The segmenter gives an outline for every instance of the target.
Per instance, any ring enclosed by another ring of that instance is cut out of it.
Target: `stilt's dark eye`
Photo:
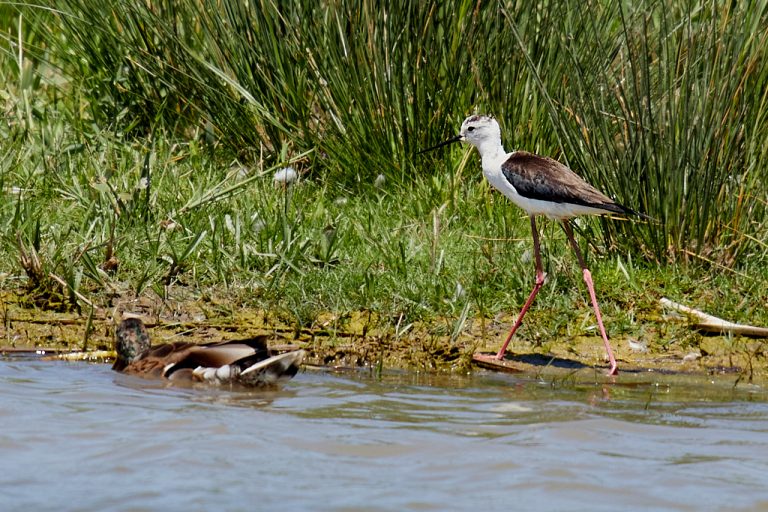
[[[471,126],[467,128],[467,131],[472,132],[470,131],[474,131],[475,127]]]

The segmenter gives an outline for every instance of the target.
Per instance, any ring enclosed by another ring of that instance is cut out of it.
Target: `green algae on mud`
[[[448,333],[435,324],[413,324],[406,332],[394,321],[389,327],[369,311],[340,316],[329,313],[319,316],[312,325],[300,327],[281,320],[280,315],[263,310],[244,308],[219,308],[214,300],[163,301],[144,298],[120,301],[110,310],[100,309],[91,316],[80,314],[45,311],[31,307],[17,293],[1,292],[3,322],[0,326],[0,352],[26,350],[84,351],[91,354],[112,350],[115,320],[125,312],[142,314],[156,343],[183,339],[200,343],[267,333],[273,336],[270,345],[279,351],[301,347],[308,352],[307,362],[314,365],[361,368],[467,372],[471,367],[474,353],[491,353],[497,349],[511,318],[496,321],[469,321],[459,335]],[[697,343],[637,343],[626,337],[612,339],[621,371],[628,373],[653,372],[691,374],[731,374],[737,381],[764,382],[768,379],[768,361],[765,341],[741,337],[699,336]],[[602,344],[598,336],[574,336],[549,340],[545,343],[532,343],[523,339],[513,341],[507,364],[521,373],[554,376],[585,371],[603,372],[606,367]]]
[[[235,311],[230,308],[217,308],[214,302],[199,300],[172,302],[144,298],[126,301],[111,310],[101,309],[94,314],[89,328],[88,315],[40,310],[26,307],[30,304],[17,294],[1,292],[4,320],[0,326],[0,352],[45,349],[53,351],[112,351],[115,320],[125,312],[141,314],[156,343],[182,339],[201,343],[268,333],[273,336],[270,345],[273,349],[284,350],[301,347],[309,353],[308,361],[313,364],[337,366],[437,369],[469,367],[471,352],[461,352],[459,344],[439,344],[430,336],[431,342],[415,341],[413,334],[402,336],[372,328],[374,320],[368,311],[347,316],[340,328],[337,315],[322,315],[309,327],[299,327],[283,322],[278,314],[256,309],[239,308]]]

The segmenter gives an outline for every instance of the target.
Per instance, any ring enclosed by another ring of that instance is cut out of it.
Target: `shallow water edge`
[[[0,499],[10,509],[62,510],[253,509],[285,508],[338,511],[359,510],[505,510],[522,507],[552,510],[758,510],[768,505],[768,395],[762,386],[734,382],[732,376],[623,375],[611,382],[601,374],[576,373],[567,378],[505,375],[479,371],[469,375],[402,372],[304,370],[280,392],[262,393],[210,388],[177,388],[112,372],[106,364],[3,358],[0,362]]]

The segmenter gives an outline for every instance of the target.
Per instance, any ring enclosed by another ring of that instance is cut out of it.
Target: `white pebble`
[[[286,167],[280,169],[275,172],[273,180],[277,184],[285,185],[290,184],[294,182],[298,179],[298,175],[296,171],[293,167]]]
[[[251,217],[251,228],[254,234],[258,235],[262,230],[266,228],[266,222],[262,219],[258,213],[254,213]]]
[[[683,357],[683,361],[686,362],[692,362],[697,360],[701,357],[701,353],[692,352]]]

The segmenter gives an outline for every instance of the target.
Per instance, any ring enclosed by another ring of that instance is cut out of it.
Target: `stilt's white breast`
[[[547,215],[552,208],[552,204],[547,202],[523,197],[506,178],[502,172],[502,166],[511,155],[511,153],[501,153],[498,157],[482,158],[482,164],[483,174],[490,184],[497,190],[519,207],[526,211],[530,215]]]

